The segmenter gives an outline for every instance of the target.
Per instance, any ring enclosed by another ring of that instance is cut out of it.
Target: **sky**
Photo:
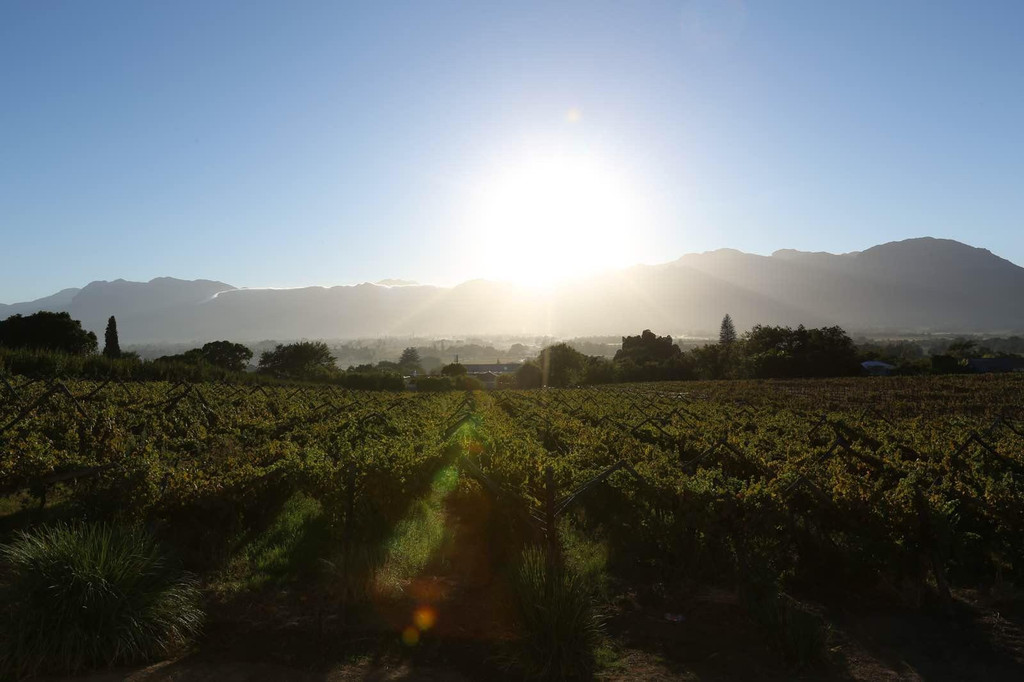
[[[0,303],[30,300],[97,279],[208,278],[240,286],[336,285],[395,278],[447,285],[476,277],[544,281],[593,268],[670,261],[686,253],[728,247],[765,255],[782,248],[843,253],[918,235],[959,239],[1024,265],[1024,2],[701,0],[614,2],[187,2],[7,2],[0,3]]]

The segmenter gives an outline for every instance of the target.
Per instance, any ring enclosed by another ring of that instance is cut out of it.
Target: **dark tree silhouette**
[[[587,356],[565,343],[558,343],[544,349],[538,359],[543,373],[544,385],[555,387],[565,387],[577,384],[583,380],[587,365]]]
[[[671,336],[658,336],[650,330],[645,330],[638,336],[622,337],[622,348],[616,352],[611,367],[604,367],[593,357],[587,369],[585,381],[589,383],[607,383],[613,381],[643,381],[693,378],[693,365],[691,357],[683,354],[679,346],[674,343]]]
[[[731,316],[727,313],[722,320],[720,328],[719,344],[726,347],[730,347],[737,339],[737,335]]]
[[[447,376],[454,377],[466,375],[467,373],[465,366],[459,363],[452,363],[441,368],[441,374]]]
[[[808,329],[801,325],[795,330],[788,327],[764,325],[755,325],[745,336],[743,347],[747,372],[751,378],[820,377],[835,376],[854,376],[860,373],[856,347],[843,329],[838,326]]]
[[[232,371],[244,371],[253,354],[249,348],[242,344],[223,340],[206,343],[201,350],[202,359],[212,365]]]
[[[67,312],[58,313],[42,311],[28,316],[16,315],[10,317],[0,323],[0,346],[12,348],[27,348],[49,350],[73,354],[88,354],[96,351],[98,343],[96,335],[83,329],[80,321],[72,319]]]
[[[515,383],[518,388],[524,389],[541,388],[543,381],[543,374],[540,367],[532,362],[527,362],[518,369],[515,375]]]
[[[398,364],[405,369],[419,369],[421,361],[420,355],[417,349],[413,347],[409,347],[403,350],[403,351]]]
[[[201,348],[192,349],[180,354],[160,357],[156,361],[163,362],[177,362],[194,365],[207,364],[231,371],[244,371],[253,355],[252,351],[245,345],[228,341],[214,341],[206,344]]]
[[[281,377],[313,379],[324,378],[337,371],[337,366],[328,346],[323,342],[301,342],[286,345],[278,344],[273,351],[266,351],[262,353],[259,363],[259,372]]]
[[[976,341],[963,339],[960,339],[950,344],[947,350],[948,355],[958,358],[968,358],[977,353],[977,345]]]
[[[110,358],[117,358],[121,356],[116,320],[114,316],[109,317],[105,332],[105,343],[103,351],[104,356]]]
[[[628,359],[639,365],[653,362],[658,363],[679,356],[681,352],[678,346],[674,344],[671,336],[658,336],[648,329],[643,331],[641,335],[622,337],[622,348],[615,353],[614,362],[622,362]]]

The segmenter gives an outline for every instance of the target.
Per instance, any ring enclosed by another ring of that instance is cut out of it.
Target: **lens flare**
[[[408,626],[403,631],[401,636],[403,643],[407,646],[414,646],[418,644],[420,637],[420,632],[416,627]]]
[[[414,611],[413,620],[417,628],[421,631],[425,631],[431,629],[437,621],[437,614],[435,610],[429,606],[423,606]]]

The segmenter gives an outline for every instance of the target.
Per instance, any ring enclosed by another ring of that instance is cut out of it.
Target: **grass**
[[[70,674],[97,667],[141,662],[164,656],[190,641],[199,631],[203,619],[197,583],[166,560],[151,537],[140,529],[102,524],[60,523],[18,534],[13,542],[0,547],[0,602],[5,606],[0,615],[0,678],[18,678],[42,674]]]
[[[524,552],[513,582],[519,637],[509,657],[510,665],[519,669],[526,679],[560,680],[590,678],[597,667],[597,655],[602,642],[602,624],[592,597],[592,584],[569,567],[559,567],[549,580],[546,558],[543,550],[532,548]]]
[[[610,590],[608,570],[609,550],[607,542],[589,538],[574,525],[568,517],[563,517],[559,524],[559,534],[562,550],[562,558],[566,566],[587,585],[594,595],[605,601],[609,598]]]
[[[260,588],[269,584],[280,584],[296,578],[313,570],[328,540],[328,525],[320,502],[299,492],[287,500],[269,526],[241,549],[228,565],[220,586],[228,592],[234,592]]]
[[[384,558],[375,578],[375,589],[384,594],[393,594],[401,591],[405,582],[420,573],[435,554],[444,544],[450,532],[447,528],[443,503],[458,485],[459,473],[455,467],[445,467],[435,476],[428,494],[423,498],[414,502],[406,515],[397,525],[384,545]]]

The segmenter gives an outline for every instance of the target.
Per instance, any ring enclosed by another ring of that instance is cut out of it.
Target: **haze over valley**
[[[221,281],[157,278],[148,282],[98,281],[31,302],[0,306],[0,318],[43,310],[68,312],[89,330],[101,333],[110,315],[117,317],[122,343],[186,343],[228,338],[238,341],[311,338],[340,339],[389,336],[546,335],[561,337],[628,334],[647,327],[677,334],[712,334],[726,311],[742,329],[757,323],[816,326],[837,325],[856,333],[1003,333],[1024,330],[1024,309],[1018,298],[1024,287],[1024,269],[987,251],[949,240],[923,238],[885,244],[843,255],[782,250],[766,257],[728,249],[685,255],[671,262],[613,270],[542,289],[478,279],[447,288],[395,280],[382,284],[284,289],[241,289]]]

